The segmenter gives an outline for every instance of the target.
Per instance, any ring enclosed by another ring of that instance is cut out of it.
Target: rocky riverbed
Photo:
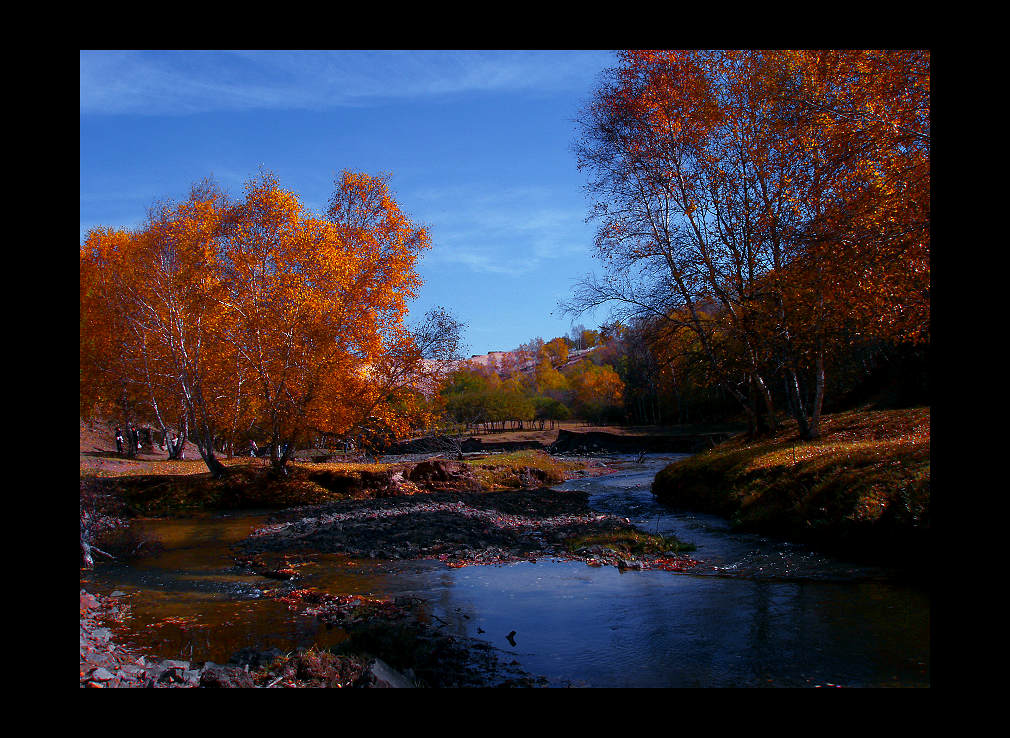
[[[444,635],[423,619],[420,601],[405,598],[393,602],[301,589],[280,597],[296,617],[309,617],[346,630],[350,636],[341,650],[309,648],[286,653],[274,648],[262,652],[246,648],[234,654],[228,664],[159,658],[117,642],[116,625],[129,616],[128,598],[117,593],[104,597],[80,590],[80,688],[403,688],[426,687],[542,687],[542,680],[526,674],[517,663],[504,658],[486,642]],[[373,654],[386,653],[398,665],[394,666]]]
[[[251,687],[256,686],[247,668],[237,665],[218,665],[208,662],[202,663],[153,657],[118,642],[115,636],[115,625],[129,616],[128,599],[115,592],[105,598],[81,589],[80,594],[80,687],[85,688],[169,688],[192,687]]]
[[[420,495],[344,501],[284,511],[273,516],[270,522],[237,546],[239,562],[258,573],[280,579],[297,577],[296,569],[290,567],[290,558],[302,553],[338,553],[374,559],[438,559],[450,567],[498,564],[548,557],[583,561],[593,566],[611,565],[621,568],[683,570],[696,564],[679,541],[640,532],[625,518],[590,510],[585,492],[536,488],[489,492],[446,491]]]
[[[585,492],[548,489],[539,469],[526,467],[514,470],[519,488],[484,492],[471,471],[459,463],[430,460],[381,474],[371,496],[281,510],[233,549],[237,569],[276,580],[298,580],[299,559],[323,552],[376,559],[436,559],[451,567],[507,563],[544,557],[583,561],[590,566],[682,571],[696,564],[676,540],[639,532],[627,519],[590,510]],[[81,589],[81,686],[89,688],[302,687],[521,686],[538,686],[537,680],[504,660],[486,642],[448,637],[424,620],[422,603],[396,600],[392,602],[300,589],[295,581],[277,594],[293,614],[346,630],[350,639],[340,652],[311,650],[292,653],[235,653],[228,664],[157,658],[116,642],[116,625],[129,617],[129,598],[116,592],[105,598]],[[601,462],[593,462],[579,474],[595,475],[609,471]],[[387,655],[392,664],[371,654]]]

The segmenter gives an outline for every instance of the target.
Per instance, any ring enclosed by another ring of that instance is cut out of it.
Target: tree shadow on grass
[[[128,457],[124,454],[113,451],[109,451],[98,449],[91,451],[81,451],[79,455],[100,458],[104,458],[127,459]]]

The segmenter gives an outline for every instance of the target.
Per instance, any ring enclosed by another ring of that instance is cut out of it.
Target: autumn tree
[[[569,350],[568,345],[563,337],[557,337],[552,339],[544,345],[544,350],[547,354],[552,365],[556,367],[564,364],[568,360]]]
[[[568,381],[564,374],[554,367],[548,355],[544,354],[535,368],[533,376],[535,389],[538,393],[554,396],[568,389]]]
[[[143,384],[136,379],[132,359],[135,338],[131,319],[136,310],[136,305],[122,288],[117,277],[121,270],[109,266],[126,259],[124,252],[130,247],[131,234],[126,231],[97,227],[91,231],[81,249],[80,262],[80,407],[82,417],[88,416],[96,407],[104,414],[118,418],[123,428],[129,428],[142,413],[146,395]],[[134,456],[137,448],[132,443],[127,445],[127,455]]]
[[[305,212],[295,193],[283,189],[269,172],[248,182],[244,198],[234,203],[209,182],[198,185],[184,204],[155,207],[145,226],[136,232],[94,229],[81,247],[81,361],[82,410],[126,404],[161,422],[165,412],[181,407],[184,425],[214,476],[225,472],[215,455],[215,442],[242,429],[258,428],[267,432],[274,468],[281,471],[297,444],[315,433],[343,434],[365,421],[379,421],[398,431],[409,424],[408,415],[424,412],[422,399],[430,381],[438,381],[447,369],[437,361],[457,353],[459,326],[445,311],[433,311],[419,327],[406,326],[407,304],[422,283],[414,267],[421,252],[430,246],[428,232],[404,216],[388,189],[388,178],[345,172],[338,182],[324,218]]]
[[[599,332],[599,336],[600,342],[605,344],[614,341],[620,341],[625,337],[628,331],[628,327],[623,325],[619,320],[611,321],[613,322],[601,324]]]
[[[647,423],[675,422],[681,424],[692,422],[708,422],[736,414],[739,410],[732,397],[723,388],[695,332],[685,325],[684,321],[675,317],[670,320],[643,321],[629,327],[621,343],[623,354],[618,370],[625,385],[625,406],[629,415]]]
[[[611,303],[626,320],[670,321],[693,332],[715,378],[746,410],[754,430],[774,426],[776,417],[770,376],[784,377],[791,408],[804,438],[816,437],[832,336],[854,319],[873,331],[921,338],[928,323],[928,252],[929,70],[926,52],[629,51],[620,53],[621,66],[611,71],[580,120],[582,137],[576,146],[580,168],[589,172],[597,228],[596,251],[608,270],[603,278],[587,278],[568,307],[576,311]]]
[[[521,345],[511,353],[515,359],[518,370],[527,371],[539,361],[540,355],[544,348],[545,343],[541,337],[536,337]]]
[[[590,421],[599,422],[619,414],[623,403],[623,382],[612,366],[606,364],[598,365],[590,361],[581,361],[568,373],[568,380],[573,392],[573,400],[576,414]]]
[[[459,366],[442,386],[440,393],[448,417],[454,421],[463,424],[466,429],[488,421],[488,412],[486,398],[489,392],[500,387],[500,380],[496,373],[479,368]]]
[[[640,423],[660,425],[663,420],[660,385],[661,377],[665,367],[661,366],[657,355],[648,342],[644,331],[624,329],[621,333],[621,357],[615,369],[625,385],[624,402],[629,418]]]
[[[598,346],[600,342],[600,333],[598,330],[588,329],[582,330],[581,339],[581,346],[586,349]]]
[[[583,342],[586,328],[583,324],[579,324],[572,327],[568,338],[568,342],[571,348],[575,350],[581,350],[586,348]]]
[[[421,321],[409,327],[410,348],[413,353],[400,363],[400,371],[396,376],[401,386],[409,386],[411,391],[418,391],[430,399],[436,396],[454,374],[464,368],[466,347],[463,342],[463,333],[465,326],[451,311],[442,306],[436,306],[426,312]],[[422,426],[433,421],[434,417],[428,416],[414,424]],[[409,368],[409,372],[403,370]]]
[[[562,421],[567,420],[571,417],[571,412],[567,405],[553,397],[541,395],[533,398],[535,410],[535,420],[539,422],[541,431],[543,429],[546,421],[550,421],[552,431],[556,424]]]
[[[870,340],[927,342],[929,333],[929,163],[930,159],[929,54],[923,51],[843,51],[783,53],[767,66],[773,84],[770,105],[798,165],[791,168],[791,232],[784,240],[792,258],[768,275],[769,291],[778,296],[778,339],[795,341],[793,365],[814,366],[814,381],[808,409],[804,407],[796,370],[789,367],[790,400],[803,434],[815,437],[825,386],[825,365],[836,360],[838,346]]]
[[[257,394],[257,413],[269,435],[272,463],[280,470],[308,431],[341,435],[371,417],[397,432],[405,428],[404,407],[416,401],[415,390],[427,371],[425,349],[404,323],[407,307],[421,283],[414,267],[420,253],[429,246],[428,231],[411,223],[391,197],[387,178],[345,172],[337,184],[324,219],[305,213],[296,195],[281,188],[273,176],[265,173],[248,184],[244,200],[235,207],[221,242],[221,262],[229,292],[226,305],[234,320],[230,338],[248,370]],[[438,339],[426,336],[433,346]]]
[[[120,406],[125,423],[133,423],[126,398],[132,398],[133,417],[157,423],[167,439],[171,424],[165,413],[179,414],[175,428],[196,444],[211,473],[218,477],[225,471],[215,455],[215,439],[233,406],[235,368],[233,355],[220,341],[225,319],[214,252],[224,208],[224,194],[209,181],[194,186],[187,200],[179,204],[162,204],[151,209],[145,225],[136,232],[93,229],[81,247],[81,360],[82,388],[89,387],[88,406],[109,409],[112,398],[123,398]]]

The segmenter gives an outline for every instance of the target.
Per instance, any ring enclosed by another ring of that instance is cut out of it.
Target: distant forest
[[[537,337],[501,357],[494,367],[474,363],[457,371],[439,394],[447,420],[485,431],[554,427],[558,421],[577,419],[593,424],[665,425],[722,423],[746,420],[737,400],[713,380],[703,356],[671,346],[645,324],[629,328],[615,322],[593,331],[579,325],[570,334],[546,341]],[[895,408],[930,404],[928,345],[879,341],[851,346],[836,358],[826,391],[826,413],[864,405]],[[772,399],[777,407],[787,407],[790,393],[785,386],[772,387]]]

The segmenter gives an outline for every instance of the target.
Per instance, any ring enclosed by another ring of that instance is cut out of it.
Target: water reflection
[[[612,568],[595,569],[579,564],[540,561],[536,564],[520,563],[504,567],[460,569],[445,573],[433,600],[459,635],[474,636],[482,628],[488,641],[521,662],[528,671],[545,676],[555,685],[642,687],[733,686],[812,686],[829,683],[856,686],[928,684],[928,601],[879,582],[829,583],[780,583],[680,575],[663,572],[621,572]],[[515,648],[505,639],[514,630]]]
[[[638,526],[695,543],[702,566],[689,575],[657,571],[626,571],[544,559],[501,566],[447,569],[437,561],[352,562],[335,555],[317,555],[302,567],[298,586],[318,587],[331,592],[390,598],[408,594],[426,600],[434,624],[452,634],[485,640],[532,674],[545,676],[553,686],[674,687],[755,686],[929,686],[929,598],[924,592],[888,580],[882,572],[833,560],[791,544],[729,533],[725,520],[668,510],[654,502],[648,489],[654,475],[671,457],[653,457],[638,465],[632,458],[614,459],[623,469],[612,476],[571,481],[564,486],[587,490],[595,508],[628,517]],[[90,577],[96,591],[122,590],[130,594],[134,618],[128,623],[130,638],[153,648],[158,655],[224,661],[238,649],[335,645],[346,636],[338,629],[326,629],[311,618],[293,615],[269,596],[290,585],[236,572],[227,547],[264,521],[259,515],[179,521],[149,521],[145,523],[166,549],[137,567],[105,566]],[[177,624],[159,625],[167,618],[179,619]]]

